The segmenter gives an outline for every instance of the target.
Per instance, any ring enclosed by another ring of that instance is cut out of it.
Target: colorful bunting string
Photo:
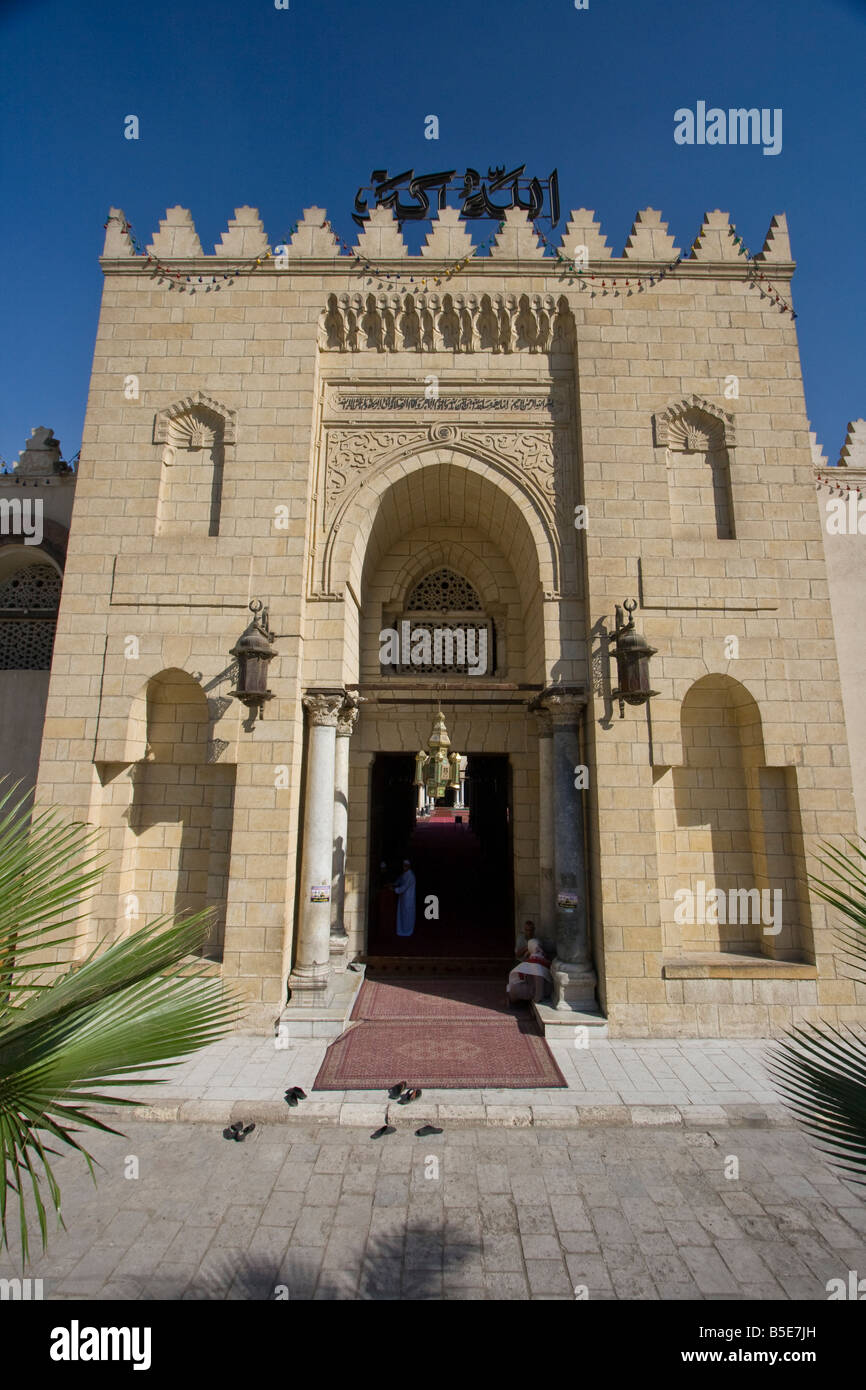
[[[207,293],[214,289],[219,290],[226,284],[231,284],[242,274],[248,274],[273,257],[274,253],[270,247],[260,256],[252,259],[247,264],[240,264],[223,273],[206,275],[185,274],[174,270],[146,251],[136,236],[129,221],[124,221],[121,231],[128,235],[137,255],[144,257],[145,268],[152,268],[154,273],[167,280],[171,288],[178,287],[182,290],[189,286],[189,292],[194,293],[200,289]],[[297,221],[291,228],[286,239],[287,241],[298,229]],[[107,228],[111,220],[110,216],[103,225]]]
[[[385,283],[395,282],[414,285],[418,291],[425,292],[431,283],[436,287],[448,281],[481,252],[491,247],[505,226],[505,222],[500,222],[496,231],[488,239],[472,249],[467,255],[450,264],[446,270],[436,274],[418,275],[391,271],[383,272],[351,248],[326,220],[322,225],[336,237],[344,253],[350,256],[359,270],[368,277],[367,284],[371,285],[374,279],[379,281],[377,289],[384,289]]]
[[[581,285],[590,284],[604,296],[608,294],[618,298],[625,289],[625,297],[653,286],[673,272],[686,258],[681,254],[675,261],[648,276],[632,277],[623,281],[613,276],[611,272],[602,273],[590,272],[585,266],[579,266],[555,247],[537,228],[536,233],[543,244],[551,252],[558,263],[566,272],[581,277]],[[798,315],[772,286],[764,274],[755,267],[754,260],[734,227],[731,227],[733,239],[738,248],[738,255],[746,255],[750,282],[761,281],[756,287],[763,297],[768,297],[773,305],[779,307],[781,312],[789,312],[793,321]]]
[[[832,494],[834,491],[839,497],[847,496],[854,491],[859,499],[863,496],[862,492],[861,485],[848,482],[838,482],[819,474],[816,480],[816,490],[826,487],[830,489]]]
[[[425,291],[431,283],[436,286],[446,283],[482,251],[490,247],[504,227],[504,221],[499,224],[496,232],[465,256],[448,265],[446,269],[435,274],[419,275],[390,271],[384,272],[367,259],[358,255],[340,236],[326,219],[320,226],[335,236],[342,249],[352,260],[356,269],[368,278],[368,284],[379,279],[378,289],[384,288],[385,281],[414,285],[418,291]],[[239,275],[252,273],[258,266],[275,257],[270,246],[263,255],[223,273],[201,276],[179,272],[168,266],[147,251],[136,236],[130,223],[125,221],[121,229],[129,236],[136,254],[143,257],[145,266],[169,282],[170,287],[189,288],[193,293],[200,288],[206,292],[233,283]],[[284,245],[297,232],[299,224],[295,222],[289,230]],[[109,217],[103,225],[108,227]]]

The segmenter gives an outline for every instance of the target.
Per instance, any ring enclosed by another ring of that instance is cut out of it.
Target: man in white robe
[[[550,961],[537,939],[533,938],[527,942],[526,959],[520,962],[509,974],[507,986],[507,998],[509,1005],[518,1002],[540,1001],[551,991],[553,980],[549,969]]]
[[[416,901],[416,880],[409,861],[404,859],[402,873],[393,885],[394,891],[398,896],[396,931],[399,937],[408,937],[413,934],[415,925]]]

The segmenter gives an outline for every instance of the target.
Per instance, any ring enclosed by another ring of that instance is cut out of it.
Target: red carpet
[[[365,979],[351,1014],[352,1020],[385,1020],[389,1021],[438,1020],[451,1022],[461,1020],[497,1021],[500,1017],[518,1017],[517,1009],[508,1010],[505,1000],[505,987],[502,979]]]
[[[508,1011],[504,1004],[504,981],[373,980],[363,982],[348,1031],[329,1046],[313,1090],[382,1090],[401,1080],[423,1088],[452,1089],[565,1087],[566,1083],[526,1005]]]

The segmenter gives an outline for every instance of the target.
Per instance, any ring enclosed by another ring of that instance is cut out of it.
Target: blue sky
[[[865,0],[728,0],[723,4],[695,4],[695,0],[592,0],[582,12],[569,0],[292,0],[284,11],[267,0],[152,0],[145,6],[100,0],[0,0],[0,41],[5,60],[0,96],[0,155],[3,357],[0,385],[0,455],[12,463],[34,425],[52,426],[69,458],[80,443],[102,282],[98,262],[108,206],[121,206],[144,244],[170,204],[190,207],[205,251],[210,252],[237,205],[257,206],[274,245],[308,204],[324,206],[342,239],[354,241],[353,195],[374,169],[430,171],[526,162],[528,174],[558,170],[564,219],[574,206],[594,208],[615,255],[621,253],[637,209],[658,207],[678,245],[687,251],[707,209],[726,209],[752,252],[759,251],[773,213],[787,212],[797,270],[793,290],[810,418],[831,462],[836,462],[848,419],[866,415],[866,377],[863,370],[866,315],[863,68],[866,15]],[[673,112],[701,100],[709,106],[783,109],[783,147],[776,157],[751,146],[677,146]],[[439,116],[439,142],[424,140],[424,117]],[[123,139],[126,115],[140,117],[140,140]],[[469,224],[476,241],[488,236],[490,223]]]

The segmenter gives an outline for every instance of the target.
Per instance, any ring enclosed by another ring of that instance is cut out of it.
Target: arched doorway
[[[401,753],[375,754],[371,772],[368,929],[366,954],[369,960],[420,959],[469,966],[510,962],[513,951],[513,911],[512,778],[508,755],[470,754],[466,759],[462,805],[456,805],[452,796],[441,800],[450,803],[419,810],[414,782],[415,758]],[[416,880],[415,928],[409,937],[396,932],[396,896],[388,887],[400,874],[404,858],[409,860]]]
[[[476,773],[477,797],[463,826],[466,850],[477,839],[477,860],[458,869],[456,826],[440,827],[433,835],[445,850],[432,877],[446,886],[459,879],[487,885],[471,931],[465,914],[454,913],[432,946],[435,917],[424,918],[425,899],[439,895],[427,875],[429,838],[413,839],[411,848],[424,862],[424,883],[419,881],[416,942],[400,950],[457,959],[480,953],[502,961],[512,955],[515,937],[527,918],[539,923],[541,904],[539,837],[539,738],[528,704],[553,678],[572,678],[559,637],[566,610],[574,601],[555,592],[563,570],[555,533],[543,511],[509,476],[455,451],[440,449],[383,469],[358,490],[355,510],[348,506],[332,551],[330,583],[345,587],[347,653],[344,679],[362,698],[361,716],[351,742],[346,917],[350,943],[360,954],[379,953],[383,943],[375,906],[382,879],[394,876],[415,835],[412,759],[426,745],[440,700],[454,748],[465,758],[464,769]],[[431,651],[399,649],[399,660],[383,662],[383,633],[389,629],[401,637],[401,623],[427,630]],[[467,638],[450,656],[444,637],[437,657],[435,628]],[[470,627],[474,630],[475,672],[466,660]],[[479,660],[482,631],[487,640],[484,660]]]

